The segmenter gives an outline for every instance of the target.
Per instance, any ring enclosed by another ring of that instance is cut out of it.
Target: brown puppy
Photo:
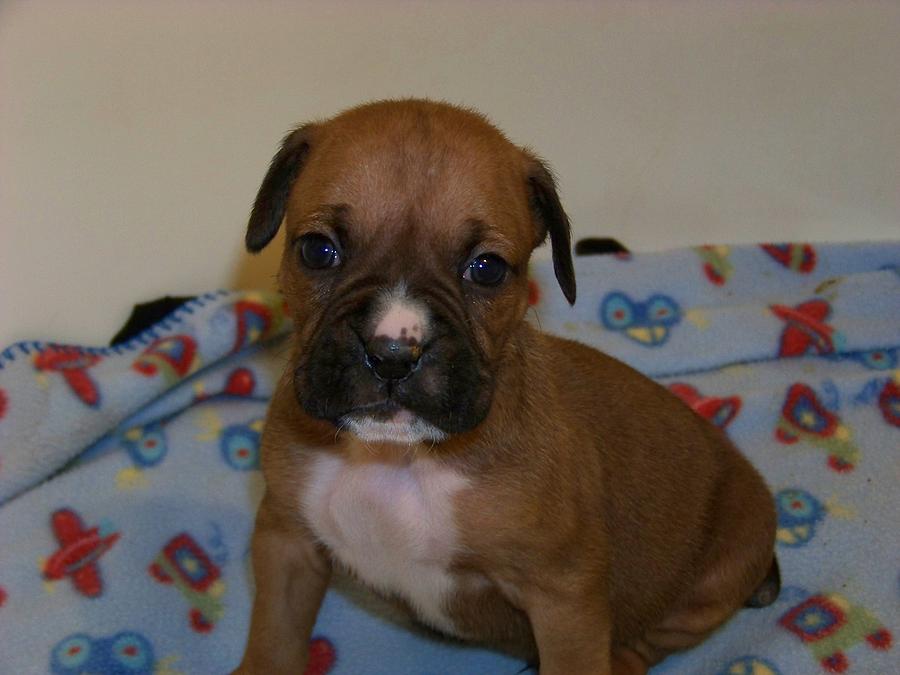
[[[642,673],[669,653],[696,645],[753,596],[772,600],[777,584],[773,556],[775,517],[771,496],[759,475],[720,431],[694,414],[672,394],[622,363],[583,345],[540,333],[526,323],[528,257],[549,233],[557,279],[570,303],[576,298],[568,222],[547,169],[475,113],[428,101],[397,101],[365,105],[288,135],[259,190],[245,241],[252,252],[264,248],[284,221],[288,233],[279,279],[296,328],[290,364],[273,398],[261,444],[266,486],[252,542],[256,594],[247,649],[238,673],[303,673],[311,631],[334,564],[347,566],[359,579],[407,607],[421,622],[454,637],[485,643],[540,662],[541,675]]]

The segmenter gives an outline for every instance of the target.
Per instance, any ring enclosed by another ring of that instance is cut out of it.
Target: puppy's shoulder
[[[596,411],[600,405],[605,412],[605,420],[620,425],[643,424],[648,410],[654,415],[663,415],[677,424],[695,426],[695,414],[677,397],[663,386],[627,364],[605,353],[579,342],[543,333],[538,333],[541,342],[539,370],[544,378],[553,383],[557,395],[575,409]]]
[[[567,382],[574,384],[582,381],[589,382],[595,390],[598,385],[615,380],[642,381],[653,383],[644,375],[630,366],[601,351],[580,342],[546,333],[536,332],[541,359],[550,365],[552,370],[566,378]]]

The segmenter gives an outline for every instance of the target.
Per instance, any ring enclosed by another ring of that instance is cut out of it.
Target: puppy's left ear
[[[570,226],[568,217],[563,208],[559,199],[554,178],[548,167],[527,151],[525,151],[528,169],[527,177],[531,209],[538,227],[536,246],[541,244],[550,235],[555,276],[568,302],[574,304],[576,297],[576,283],[572,257]]]
[[[308,124],[288,134],[284,139],[278,151],[272,160],[257,195],[250,217],[245,239],[246,248],[253,253],[260,251],[273,239],[279,228],[284,217],[287,200],[291,189],[309,153],[314,125]]]

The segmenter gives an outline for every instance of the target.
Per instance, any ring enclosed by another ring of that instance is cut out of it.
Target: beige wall
[[[0,11],[0,343],[27,337],[105,343],[134,300],[270,281],[272,258],[247,263],[240,246],[247,211],[278,138],[292,125],[372,98],[418,95],[465,103],[487,112],[515,141],[532,145],[557,169],[576,235],[612,234],[639,251],[688,244],[792,239],[833,240],[896,237],[900,234],[900,2],[600,2],[496,0],[422,3],[406,0],[343,2],[115,2],[1,2]]]

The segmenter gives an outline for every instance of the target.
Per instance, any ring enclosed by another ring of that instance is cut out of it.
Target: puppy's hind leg
[[[749,465],[741,458],[728,474],[718,493],[710,535],[711,544],[700,563],[700,572],[661,621],[632,646],[651,666],[673,652],[690,648],[700,643],[744,606],[763,606],[775,600],[780,584],[777,562],[774,561],[775,513],[773,500],[758,475],[749,470]]]
[[[642,656],[634,650],[614,647],[612,651],[611,664],[611,671],[612,675],[646,675],[648,671],[649,666]]]
[[[761,608],[766,607],[774,603],[780,593],[781,585],[781,581],[780,570],[777,558],[773,556],[772,563],[768,573],[766,577],[749,599],[745,602],[744,606],[748,608]]]

